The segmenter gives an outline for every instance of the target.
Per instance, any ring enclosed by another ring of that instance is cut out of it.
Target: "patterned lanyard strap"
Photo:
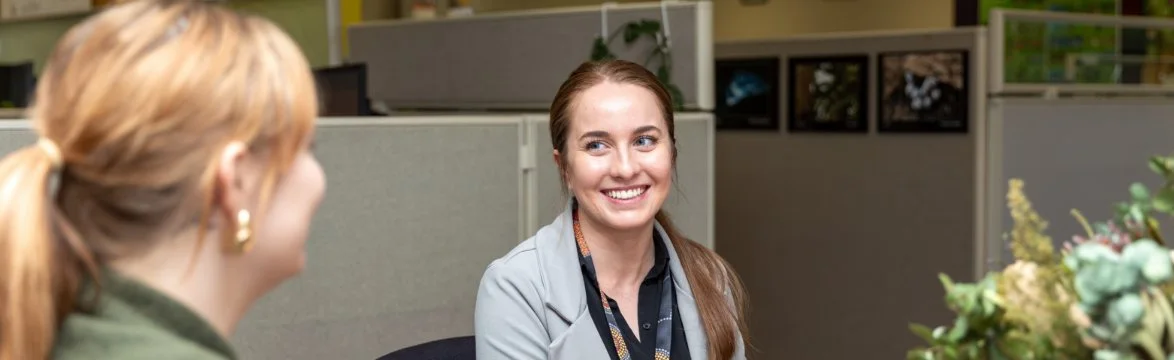
[[[667,273],[661,284],[661,299],[657,327],[655,360],[670,360],[670,351],[672,328],[672,306],[671,281],[671,273]],[[623,337],[606,294],[600,289],[600,294],[603,307],[617,355],[620,360],[631,360],[631,354]],[[579,249],[579,253],[593,278],[598,278],[590,252],[580,227],[577,205],[572,212],[574,234]],[[595,285],[599,288],[597,279]]]

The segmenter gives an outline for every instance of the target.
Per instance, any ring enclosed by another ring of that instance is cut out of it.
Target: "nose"
[[[640,170],[638,161],[633,158],[633,154],[631,150],[626,148],[616,152],[617,156],[612,159],[611,176],[621,179],[629,179],[635,176]]]

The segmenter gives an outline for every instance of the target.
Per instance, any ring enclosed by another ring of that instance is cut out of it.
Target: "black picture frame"
[[[738,58],[716,59],[714,74],[715,78],[714,87],[715,104],[714,109],[716,129],[723,130],[778,131],[780,127],[780,86],[781,60],[777,56],[773,57]]]
[[[869,54],[854,55],[845,55],[810,57],[792,57],[788,59],[787,128],[789,132],[860,133],[867,133],[869,129],[868,117],[869,113],[868,95],[869,83]]]
[[[876,118],[878,133],[951,133],[964,134],[969,132],[970,122],[970,52],[966,49],[941,49],[879,53],[877,59],[877,93]]]

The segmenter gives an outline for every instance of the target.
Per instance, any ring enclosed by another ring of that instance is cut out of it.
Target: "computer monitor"
[[[322,116],[367,116],[372,115],[370,104],[367,94],[367,77],[366,66],[363,62],[332,67],[315,69],[314,73],[319,91],[320,105],[320,112]]]
[[[35,78],[33,62],[25,62],[16,64],[0,64],[0,108],[24,108],[30,105],[35,86]]]

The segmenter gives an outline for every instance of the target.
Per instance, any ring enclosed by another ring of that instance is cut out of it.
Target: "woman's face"
[[[635,85],[605,82],[582,92],[572,105],[569,130],[564,153],[555,152],[556,163],[565,156],[565,177],[568,187],[578,201],[582,215],[596,225],[617,230],[633,230],[649,225],[667,197],[671,183],[673,147],[664,117],[653,92]]]
[[[286,172],[276,183],[264,216],[253,220],[254,239],[252,249],[243,255],[255,272],[265,275],[261,282],[271,287],[299,273],[305,265],[305,244],[309,234],[311,221],[324,195],[326,185],[324,172],[311,150],[311,146],[308,140]]]

